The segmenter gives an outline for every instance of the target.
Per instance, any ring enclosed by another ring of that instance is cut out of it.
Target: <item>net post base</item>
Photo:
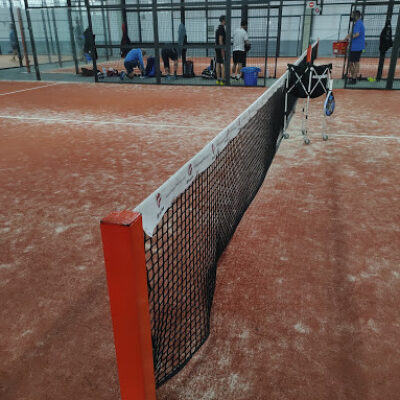
[[[140,213],[131,211],[112,212],[101,221],[101,231],[113,326],[121,396],[121,400],[156,400],[154,370],[148,297],[146,265],[144,247],[144,236],[142,226],[142,218]]]

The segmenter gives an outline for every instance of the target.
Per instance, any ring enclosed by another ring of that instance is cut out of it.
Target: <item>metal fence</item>
[[[333,43],[344,38],[352,29],[350,18],[351,12],[356,9],[361,11],[366,31],[366,47],[361,57],[359,83],[356,87],[387,88],[398,88],[400,79],[397,64],[400,37],[399,22],[400,0],[370,1],[320,0],[314,2],[314,9],[307,0],[277,0],[273,1],[251,0],[38,0],[0,0],[0,68],[35,69],[38,80],[41,72],[81,74],[83,68],[100,73],[94,73],[93,79],[102,82],[119,82],[118,77],[102,75],[103,70],[124,70],[124,61],[120,56],[123,23],[126,28],[131,42],[130,47],[145,49],[148,56],[155,56],[156,77],[143,81],[134,78],[133,82],[148,83],[167,83],[161,57],[162,48],[177,47],[179,24],[184,23],[187,32],[186,59],[193,62],[195,77],[177,80],[174,84],[215,84],[215,80],[201,78],[202,71],[209,66],[215,54],[215,33],[221,15],[227,15],[226,36],[231,38],[243,19],[248,20],[248,32],[251,49],[247,54],[246,65],[260,68],[258,84],[267,85],[267,79],[279,77],[292,59],[298,57],[310,42],[319,39],[319,57],[334,63],[334,78],[343,80],[348,88],[348,55],[333,54]],[[393,29],[393,47],[383,53],[379,50],[381,31],[389,19]],[[88,61],[84,51],[84,32],[88,29],[95,37],[95,59]],[[239,84],[230,80],[231,57],[225,63],[226,84]],[[11,29],[17,38],[17,53],[14,57],[10,39]],[[232,40],[227,40],[226,52],[232,57]],[[183,74],[183,61],[179,61],[178,75]]]

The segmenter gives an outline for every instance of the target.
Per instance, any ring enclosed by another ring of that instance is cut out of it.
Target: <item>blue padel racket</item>
[[[326,99],[324,105],[324,111],[326,116],[330,116],[333,114],[335,107],[335,100],[332,91],[329,91],[326,97]]]

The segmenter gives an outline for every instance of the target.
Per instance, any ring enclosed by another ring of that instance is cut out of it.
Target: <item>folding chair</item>
[[[304,98],[302,125],[301,131],[304,138],[304,143],[309,145],[310,141],[308,134],[308,123],[309,103],[311,98],[317,98],[324,94],[328,95],[332,89],[333,83],[331,78],[332,64],[318,66],[308,63],[301,65],[288,64],[288,71],[285,90],[285,111],[284,130],[283,137],[288,139],[289,135],[286,131],[288,126],[289,119],[292,115],[288,115],[288,96],[292,95],[298,98]],[[327,115],[324,112],[323,128],[324,132],[322,137],[325,142],[328,138],[326,120]]]

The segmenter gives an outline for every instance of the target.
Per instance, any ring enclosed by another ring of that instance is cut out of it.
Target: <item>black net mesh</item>
[[[152,237],[145,235],[145,243],[154,362],[156,383],[158,387],[182,369],[207,338],[210,331],[210,317],[215,285],[217,261],[229,242],[241,218],[259,189],[272,162],[283,126],[285,97],[284,79],[281,85],[269,99],[248,122],[220,154],[209,168],[197,176],[194,181],[174,202],[156,228]],[[289,111],[294,108],[296,99],[292,96],[289,100]]]

